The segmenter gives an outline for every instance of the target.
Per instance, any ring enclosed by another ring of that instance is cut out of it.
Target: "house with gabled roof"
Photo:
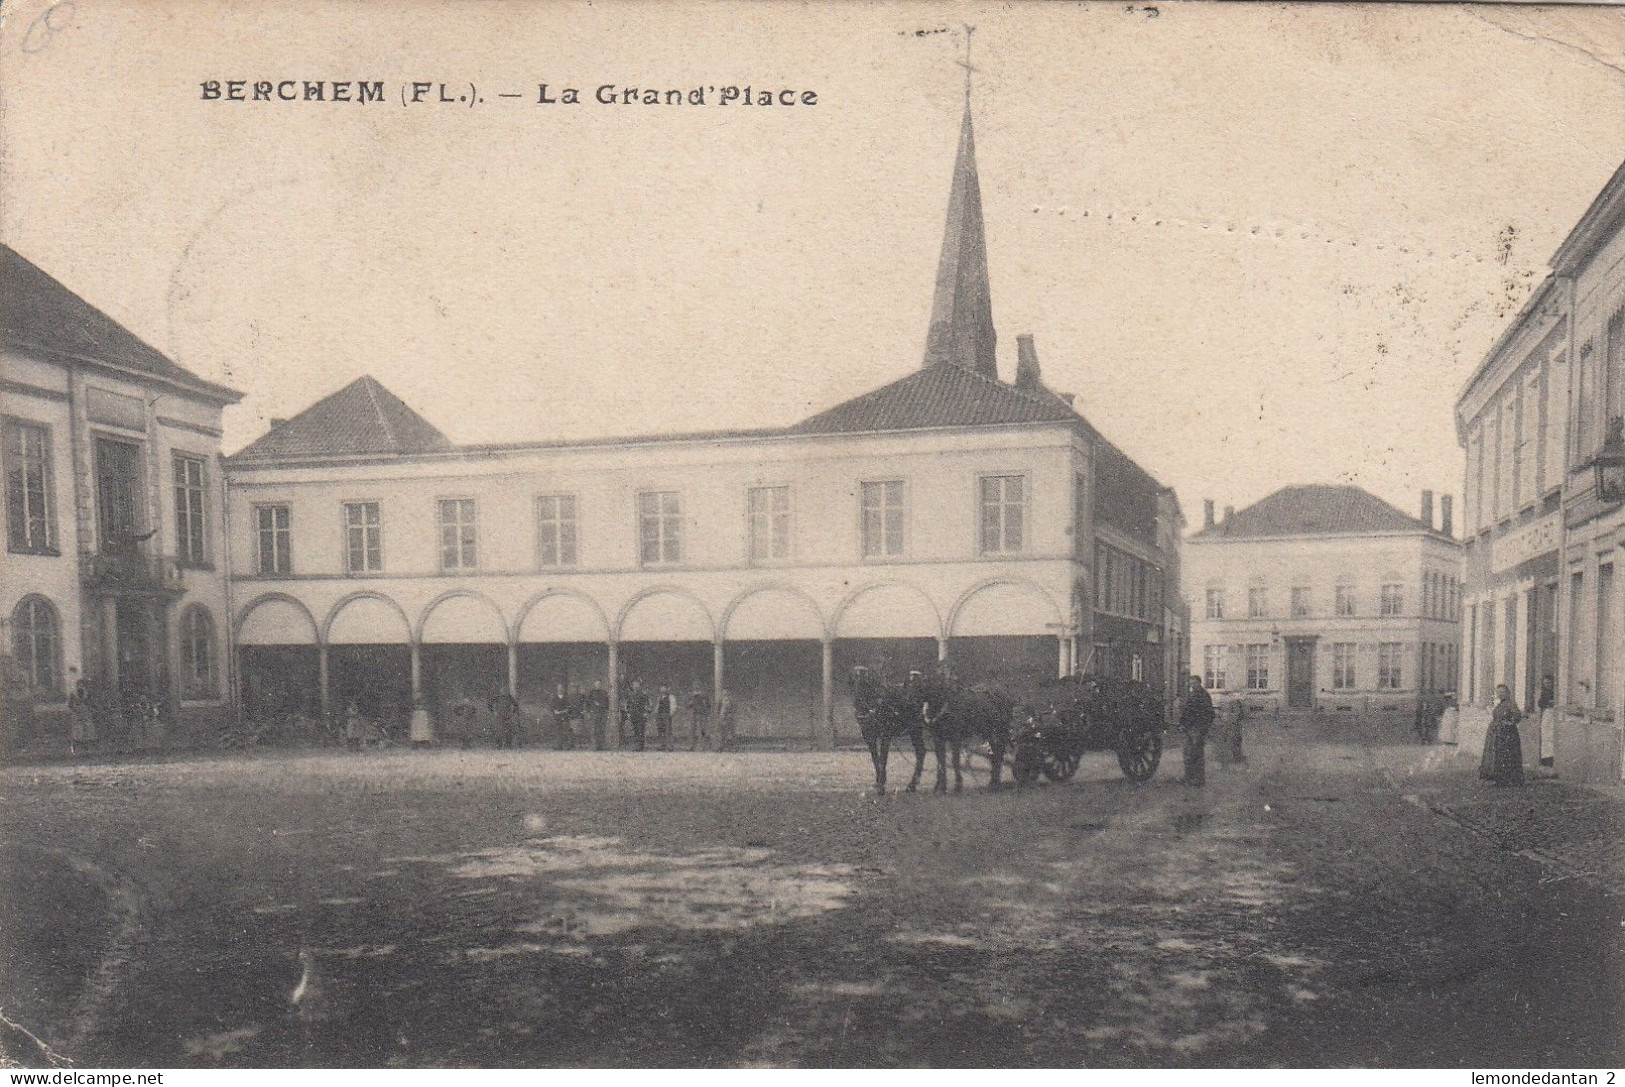
[[[1191,663],[1209,690],[1262,708],[1374,719],[1397,731],[1413,726],[1419,700],[1438,700],[1454,689],[1460,650],[1461,546],[1454,536],[1452,497],[1443,495],[1437,522],[1432,491],[1422,491],[1417,517],[1355,486],[1313,484],[1286,487],[1239,511],[1228,508],[1216,519],[1212,500],[1204,502],[1204,526],[1184,542],[1185,583],[1191,610]]]
[[[187,735],[206,735],[230,718],[223,488],[220,464],[221,414],[240,394],[181,367],[9,246],[0,245],[0,423],[5,493],[5,549],[0,554],[0,618],[5,628],[5,717],[0,748],[67,746],[69,698],[77,692],[93,704],[101,749],[139,749],[169,742],[148,724],[155,705],[166,728]]]
[[[242,701],[247,714],[359,712],[399,727],[418,698],[441,720],[479,718],[493,696],[508,692],[537,723],[557,690],[603,684],[617,706],[635,679],[641,692],[704,693],[729,708],[729,740],[824,744],[856,736],[843,677],[857,663],[897,672],[951,658],[962,673],[1022,680],[1082,669],[1120,674],[1165,687],[1183,666],[1177,551],[1181,522],[1175,495],[1102,437],[1065,396],[1045,386],[1032,337],[1019,337],[1015,378],[1000,380],[971,117],[966,106],[923,364],[905,376],[786,427],[498,444],[455,444],[370,376],[358,378],[228,457],[234,609]]]

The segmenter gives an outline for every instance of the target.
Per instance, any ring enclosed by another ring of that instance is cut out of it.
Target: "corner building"
[[[345,386],[228,459],[237,687],[245,714],[338,713],[352,700],[381,718],[399,720],[418,696],[440,717],[455,703],[511,691],[529,719],[541,718],[556,684],[605,684],[615,704],[630,678],[686,696],[698,686],[734,705],[731,741],[824,744],[855,736],[844,673],[860,662],[899,672],[947,658],[964,674],[1026,680],[1088,667],[1166,686],[1184,666],[1177,552],[1182,520],[1173,494],[1102,437],[1063,396],[1045,387],[1032,337],[1020,336],[1015,380],[999,380],[974,137],[968,108],[961,133],[923,366],[904,377],[789,427],[583,441],[457,446],[369,376]]]

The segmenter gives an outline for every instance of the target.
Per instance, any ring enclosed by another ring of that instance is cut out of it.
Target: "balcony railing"
[[[82,585],[89,591],[107,594],[145,594],[168,595],[183,593],[185,588],[181,566],[173,558],[135,553],[114,554],[81,552],[80,570]]]

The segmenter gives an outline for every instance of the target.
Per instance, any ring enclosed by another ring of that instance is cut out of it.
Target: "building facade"
[[[517,698],[527,719],[541,718],[555,689],[605,684],[614,705],[635,678],[647,692],[703,690],[732,707],[732,739],[822,744],[856,735],[845,697],[847,669],[861,662],[897,673],[948,658],[962,674],[1024,680],[1082,668],[1140,678],[1162,689],[1180,669],[1184,626],[1178,583],[1179,506],[1171,493],[1102,436],[1061,396],[1044,385],[1032,337],[1019,337],[1015,380],[999,380],[973,134],[967,109],[959,143],[924,365],[902,378],[786,428],[588,441],[457,446],[371,378],[358,379],[227,459],[236,685],[245,715],[362,713],[397,723],[419,697],[442,719],[456,705],[482,706],[503,690]]]
[[[1432,492],[1423,492],[1420,518],[1414,518],[1356,487],[1311,485],[1286,488],[1237,513],[1227,509],[1222,520],[1214,519],[1212,502],[1205,503],[1204,527],[1185,542],[1183,579],[1189,593],[1192,667],[1211,691],[1228,693],[1261,708],[1335,715],[1376,715],[1409,726],[1420,698],[1452,689],[1459,651],[1461,547],[1452,534],[1453,511],[1448,495],[1441,502],[1442,523],[1435,525]]]
[[[1465,386],[1457,405],[1457,432],[1467,455],[1468,534],[1467,657],[1463,663],[1464,737],[1481,738],[1496,683],[1507,683],[1522,706],[1535,709],[1543,677],[1551,677],[1555,706],[1554,722],[1543,737],[1533,719],[1526,728],[1525,757],[1552,756],[1561,774],[1579,779],[1620,780],[1625,747],[1625,615],[1618,579],[1625,528],[1625,307],[1625,171],[1619,168],[1554,254],[1551,273],[1513,320]]]
[[[122,722],[124,708],[140,703],[165,706],[164,721],[189,732],[216,727],[229,716],[227,673],[229,613],[223,556],[226,545],[220,444],[222,409],[240,399],[237,392],[200,379],[150,347],[7,246],[0,249],[0,406],[6,498],[6,547],[0,559],[0,620],[6,624],[6,744],[25,744],[38,734],[65,734],[69,697],[82,680],[106,723]],[[121,735],[108,741],[144,745],[157,737]]]

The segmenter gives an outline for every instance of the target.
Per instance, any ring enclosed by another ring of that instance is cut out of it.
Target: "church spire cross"
[[[992,319],[984,221],[975,152],[970,103],[971,75],[976,70],[970,63],[971,26],[966,27],[966,60],[956,63],[966,71],[966,97],[925,353],[925,366],[952,364],[996,380],[996,335]]]

